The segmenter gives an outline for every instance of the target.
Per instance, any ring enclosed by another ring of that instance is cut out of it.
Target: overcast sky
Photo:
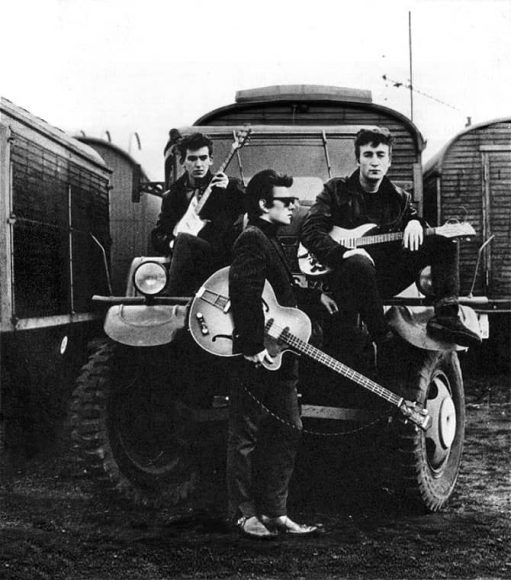
[[[383,75],[406,86],[410,78],[408,15],[411,11],[414,97],[414,121],[428,142],[425,159],[463,128],[469,115],[474,123],[511,115],[511,0],[457,0],[367,1],[316,0],[309,2],[282,0],[194,0],[179,2],[171,0],[8,0],[1,9],[0,94],[61,129],[74,133],[82,129],[89,136],[102,137],[108,129],[114,143],[128,150],[132,133],[140,134],[143,151],[137,152],[131,139],[131,153],[138,157],[154,180],[162,177],[162,152],[170,127],[192,124],[203,113],[233,102],[236,90],[275,84],[321,84],[371,89],[374,101],[410,116],[410,91],[382,79]]]

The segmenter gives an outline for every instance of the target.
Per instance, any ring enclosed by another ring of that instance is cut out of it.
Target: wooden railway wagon
[[[110,172],[101,158],[95,151],[3,98],[0,103],[0,218],[2,222],[0,252],[0,352],[1,374],[0,405],[1,445],[12,451],[37,451],[55,434],[55,427],[63,417],[66,395],[70,392],[74,374],[87,356],[86,343],[101,330],[101,314],[93,309],[90,298],[95,293],[108,291],[105,269],[109,240],[108,188]],[[106,249],[104,254],[97,241]]]
[[[93,148],[100,155],[112,172],[110,183],[110,232],[112,244],[110,253],[111,261],[111,274],[112,290],[115,295],[123,295],[126,285],[126,277],[133,256],[151,255],[150,240],[150,232],[156,222],[160,209],[161,203],[160,199],[149,193],[161,194],[161,184],[149,180],[144,170],[130,154],[121,148],[105,140],[97,138],[79,136],[78,140]],[[147,189],[150,182],[152,191]]]
[[[409,190],[413,190],[415,200],[420,207],[422,203],[422,176],[421,155],[426,143],[417,127],[405,116],[389,108],[373,103],[371,91],[327,86],[305,85],[279,85],[238,91],[234,103],[209,112],[198,119],[193,125],[206,127],[219,126],[241,126],[246,123],[257,126],[316,127],[315,136],[318,145],[326,152],[324,163],[316,168],[319,172],[315,175],[325,180],[337,174],[335,169],[341,169],[335,150],[329,153],[328,128],[336,126],[348,126],[377,125],[387,127],[395,137],[392,166],[388,176]],[[257,130],[254,130],[251,145],[258,142]],[[282,147],[283,157],[292,153],[284,151],[285,142]],[[354,155],[351,150],[351,165],[355,165]],[[285,162],[281,156],[277,161]],[[294,176],[301,174],[292,171]]]
[[[488,296],[495,304],[495,310],[500,310],[499,301],[509,301],[511,296],[511,117],[489,121],[471,126],[455,136],[426,164],[424,174],[424,216],[434,225],[452,218],[464,218],[474,226],[478,235],[472,240],[461,245],[461,289],[464,294],[471,292],[478,257],[478,249],[487,240],[494,236],[483,252],[475,281],[474,294]]]

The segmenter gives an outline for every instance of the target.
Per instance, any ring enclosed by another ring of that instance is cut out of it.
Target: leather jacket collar
[[[400,229],[401,222],[406,204],[404,200],[406,193],[395,185],[385,176],[380,185],[377,195],[382,196],[385,211],[384,222],[381,226],[390,231],[394,229]],[[341,205],[346,204],[351,207],[352,214],[358,226],[359,216],[366,215],[365,202],[364,196],[360,184],[358,169],[352,175],[343,180],[345,186],[337,190],[340,194],[339,201]]]

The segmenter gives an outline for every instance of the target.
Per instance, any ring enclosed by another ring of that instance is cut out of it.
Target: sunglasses
[[[289,208],[291,204],[295,204],[298,200],[298,198],[296,197],[273,197],[272,199],[273,201],[277,200],[282,202],[285,208]]]

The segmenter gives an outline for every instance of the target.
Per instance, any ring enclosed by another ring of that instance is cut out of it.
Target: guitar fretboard
[[[394,405],[400,407],[403,399],[382,386],[340,362],[315,347],[293,335],[287,328],[281,329],[276,327],[274,318],[269,318],[265,325],[265,332],[272,337],[284,342],[299,352],[304,354],[334,371],[335,372],[355,382],[364,388],[378,395]],[[224,311],[229,307],[229,299],[216,292],[204,288],[201,295],[201,299],[210,304]],[[277,328],[278,336],[274,336],[269,332]]]
[[[340,362],[313,346],[290,333],[287,329],[283,329],[279,334],[278,339],[283,341],[290,346],[341,375],[355,382],[364,388],[369,390],[383,398],[389,402],[399,407],[402,403],[403,399],[382,386]],[[274,319],[269,319],[266,324],[266,330],[268,333],[274,324]]]
[[[403,232],[390,232],[392,233],[387,233],[354,238],[343,237],[339,243],[348,247],[358,247],[394,241],[398,241],[403,239]],[[426,236],[435,234],[437,228],[429,227],[424,230],[424,235]]]

